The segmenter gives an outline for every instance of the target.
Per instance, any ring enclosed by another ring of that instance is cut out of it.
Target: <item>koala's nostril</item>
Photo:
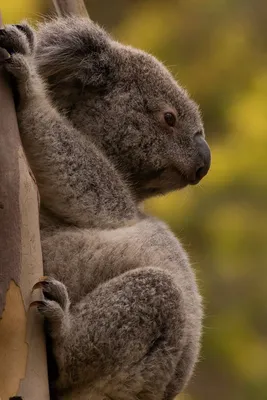
[[[206,169],[203,163],[201,166],[194,170],[194,172],[191,177],[190,182],[191,185],[196,185],[206,174]]]
[[[209,167],[205,165],[206,166],[199,167],[196,172],[196,179],[199,180],[200,180],[207,174]]]

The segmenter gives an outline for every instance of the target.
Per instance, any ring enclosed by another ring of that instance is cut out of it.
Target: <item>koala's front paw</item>
[[[19,99],[22,100],[30,96],[35,86],[38,79],[31,57],[35,49],[35,32],[26,24],[19,25],[7,25],[4,29],[0,29],[0,65],[3,65],[10,75],[14,77],[18,89]]]
[[[50,336],[59,338],[63,336],[66,330],[69,326],[69,311],[70,303],[68,293],[66,288],[64,284],[51,277],[44,277],[33,286],[33,290],[41,287],[44,297],[44,301],[35,301],[29,306],[37,306],[38,311],[43,315],[46,320],[48,324]]]
[[[4,48],[11,54],[18,53],[27,56],[32,55],[35,49],[35,34],[31,27],[25,23],[18,25],[8,25],[4,28],[0,30],[0,47]]]

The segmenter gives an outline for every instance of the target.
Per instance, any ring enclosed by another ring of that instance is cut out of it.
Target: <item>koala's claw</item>
[[[42,276],[37,283],[36,282],[32,288],[32,292],[33,291],[36,289],[44,287],[42,286],[46,284],[47,284],[47,279],[50,279],[46,276]]]
[[[29,307],[31,308],[36,306],[38,309],[39,311],[39,307],[43,307],[45,306],[45,302],[43,301],[34,301],[30,303]]]
[[[36,306],[39,313],[43,315],[48,324],[49,333],[53,337],[58,338],[63,337],[64,333],[70,324],[69,313],[70,302],[67,290],[64,284],[51,277],[43,277],[34,285],[32,290],[39,288],[41,288],[44,296],[44,300],[34,301],[30,304],[30,308]]]
[[[3,63],[7,62],[11,57],[10,53],[5,49],[4,48],[0,48],[0,66]]]
[[[28,40],[29,46],[32,53],[35,49],[36,40],[35,39],[35,34],[33,30],[28,24],[24,22],[24,23],[14,25],[15,27],[25,34]]]
[[[44,296],[45,297],[45,301],[43,302],[33,302],[32,305],[37,305],[38,307],[42,307],[46,302],[46,300],[50,301],[51,302],[56,302],[62,309],[64,311],[68,310],[70,303],[68,293],[66,288],[64,284],[51,277],[44,276],[33,286],[32,290],[34,290],[38,288],[41,288]],[[39,304],[40,303],[45,303],[43,304]],[[38,303],[38,304],[34,304],[34,303]]]

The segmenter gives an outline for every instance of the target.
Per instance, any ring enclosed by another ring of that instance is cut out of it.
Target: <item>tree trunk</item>
[[[53,3],[58,15],[61,16],[75,15],[77,16],[90,18],[88,13],[85,4],[83,0],[53,0]]]
[[[7,400],[15,396],[24,400],[49,400],[49,395],[45,343],[42,320],[35,307],[29,310],[29,305],[32,300],[31,288],[43,274],[39,227],[39,203],[37,186],[27,163],[21,144],[12,95],[7,79],[2,68],[0,66],[0,400]],[[40,293],[36,292],[34,296],[40,297]]]

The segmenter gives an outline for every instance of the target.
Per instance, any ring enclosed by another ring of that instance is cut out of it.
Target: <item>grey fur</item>
[[[198,108],[161,63],[146,53],[121,44],[111,39],[103,29],[85,19],[68,18],[54,20],[40,25],[36,36],[26,23],[18,27],[8,26],[0,34],[0,46],[15,51],[5,67],[16,80],[18,96],[18,118],[23,144],[41,194],[41,227],[44,268],[49,278],[42,283],[45,300],[38,308],[48,322],[59,373],[56,384],[59,398],[69,395],[72,399],[155,400],[170,400],[183,389],[191,376],[199,354],[202,312],[201,300],[187,256],[180,243],[164,223],[143,213],[139,202],[153,195],[169,192],[197,182],[196,171],[204,165],[200,146],[205,147],[205,174],[209,168],[210,158],[204,139],[202,123]],[[177,119],[174,127],[167,126],[163,112],[173,112]]]

